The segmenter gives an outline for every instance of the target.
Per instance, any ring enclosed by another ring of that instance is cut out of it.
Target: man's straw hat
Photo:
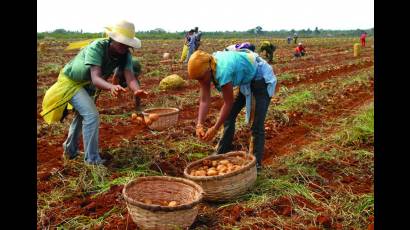
[[[140,48],[141,46],[141,41],[137,38],[135,36],[135,29],[134,24],[124,20],[121,21],[112,26],[105,27],[107,35],[114,40],[118,42],[129,46],[135,48]]]

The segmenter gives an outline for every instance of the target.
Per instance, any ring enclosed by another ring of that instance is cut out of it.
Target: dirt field
[[[285,39],[270,39],[278,48],[274,54],[273,68],[278,80],[276,93],[271,102],[265,124],[266,136],[263,169],[254,187],[245,195],[234,201],[216,204],[204,202],[200,204],[200,210],[192,229],[373,229],[374,199],[373,152],[374,51],[371,37],[359,57],[353,57],[353,43],[360,42],[358,38],[303,39],[308,55],[297,60],[292,57],[294,46],[285,44]],[[129,215],[121,193],[124,184],[135,177],[153,175],[183,176],[183,170],[188,163],[211,154],[220,136],[210,143],[201,142],[195,136],[195,126],[198,110],[199,87],[195,81],[188,81],[187,87],[162,92],[158,87],[161,78],[175,73],[187,80],[187,66],[177,62],[180,56],[183,40],[142,40],[142,49],[133,52],[142,64],[141,84],[151,95],[142,102],[146,108],[158,106],[176,107],[180,109],[178,125],[161,132],[153,131],[132,121],[133,101],[130,93],[113,99],[108,92],[103,92],[96,103],[100,114],[100,150],[103,158],[109,159],[108,167],[90,167],[83,163],[83,153],[73,161],[64,163],[62,157],[64,143],[72,117],[71,113],[63,123],[46,125],[40,116],[42,99],[47,89],[56,81],[60,69],[77,53],[64,51],[67,41],[46,40],[46,49],[38,53],[37,90],[37,205],[37,229],[137,229]],[[247,150],[250,132],[244,121],[244,110],[238,118],[234,144],[236,150]],[[204,37],[200,49],[210,52],[221,50],[228,45],[245,41],[226,39],[211,40]],[[223,101],[220,94],[213,89],[211,105],[206,123],[208,127],[215,122]],[[175,61],[163,65],[160,61],[164,52],[169,52]]]

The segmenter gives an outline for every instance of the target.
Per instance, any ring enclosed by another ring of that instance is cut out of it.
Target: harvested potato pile
[[[154,113],[150,113],[148,117],[144,117],[144,122],[145,120],[146,125],[150,125],[154,122],[158,120],[160,118],[159,114]]]
[[[202,162],[202,166],[196,168],[191,170],[190,175],[193,176],[213,176],[222,175],[241,169],[245,164],[245,159],[239,156],[236,156],[236,159],[231,161],[226,159],[222,160],[205,160]]]
[[[146,204],[151,204],[163,206],[174,207],[178,205],[178,202],[176,201],[157,200],[154,201],[149,199],[140,199],[139,201]]]
[[[139,125],[144,125],[145,123],[144,119],[136,114],[137,113],[132,113],[131,118],[132,121]]]

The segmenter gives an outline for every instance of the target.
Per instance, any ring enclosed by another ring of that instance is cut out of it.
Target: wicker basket
[[[178,120],[179,109],[175,108],[150,108],[152,109],[148,109],[144,110],[143,115],[144,115],[144,119],[147,119],[150,113],[155,113],[159,115],[159,119],[153,122],[148,127],[151,129],[158,130],[162,130],[172,126],[176,124]]]
[[[256,158],[251,154],[241,151],[236,151],[217,155],[209,156],[200,160],[188,164],[184,171],[185,177],[199,184],[203,189],[205,193],[204,196],[204,200],[213,201],[226,201],[237,197],[243,194],[253,185],[257,178],[256,163]],[[240,169],[223,175],[211,176],[192,176],[188,174],[192,171],[191,170],[200,166],[204,160],[216,160],[227,159],[237,164],[237,160],[236,156],[240,156],[248,160],[244,167]]]
[[[194,221],[198,213],[198,209],[197,204],[201,202],[203,197],[203,189],[197,184],[189,180],[182,178],[163,176],[151,176],[147,177],[140,177],[128,183],[123,189],[123,195],[126,202],[128,210],[134,222],[142,229],[186,229],[190,227]],[[154,204],[147,204],[140,201],[142,199],[149,199],[155,201],[176,201],[178,205],[171,207]]]

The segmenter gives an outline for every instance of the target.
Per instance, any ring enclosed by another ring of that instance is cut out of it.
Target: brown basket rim
[[[206,157],[190,163],[185,167],[184,172],[184,176],[191,180],[196,181],[205,181],[216,180],[220,180],[240,174],[248,170],[256,165],[256,160],[255,156],[244,151],[233,151],[223,154],[219,154]],[[225,175],[207,176],[191,176],[188,172],[188,170],[204,161],[205,160],[213,160],[217,159],[224,158],[231,156],[239,155],[239,154],[251,157],[252,159],[250,163],[244,167],[238,170],[224,174]]]
[[[203,198],[204,192],[201,186],[194,182],[190,180],[184,178],[165,176],[148,176],[144,177],[139,177],[127,183],[124,187],[122,191],[123,196],[126,202],[141,208],[152,211],[173,211],[190,209],[192,208],[201,202]],[[127,196],[126,191],[127,189],[137,183],[144,181],[149,181],[152,180],[160,180],[173,181],[180,182],[193,187],[198,190],[199,194],[199,198],[188,204],[184,204],[173,207],[162,206],[154,204],[146,204],[137,200],[132,199],[131,197]]]
[[[154,110],[174,110],[169,112],[158,114],[160,117],[163,116],[167,116],[177,114],[179,113],[179,109],[178,108],[170,107],[156,107],[154,108],[146,109],[141,113],[145,116],[149,116],[150,112]]]

